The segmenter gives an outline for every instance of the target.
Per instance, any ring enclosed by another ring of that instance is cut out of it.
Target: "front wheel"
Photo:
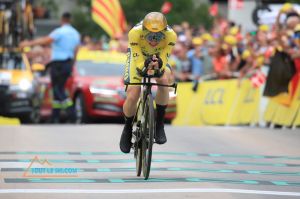
[[[142,150],[142,144],[140,143],[136,143],[135,154],[136,152],[135,156],[136,160],[136,172],[137,176],[140,176],[141,175],[142,167],[142,158],[143,160],[142,156],[143,158],[142,153],[143,155]]]
[[[142,123],[142,135],[144,139],[142,139],[143,162],[143,171],[144,179],[146,180],[149,178],[151,166],[152,154],[152,147],[154,142],[155,128],[155,119],[153,103],[153,99],[152,95],[148,95],[146,99]]]
[[[139,176],[141,175],[142,167],[143,154],[142,147],[141,130],[141,118],[143,110],[142,109],[141,101],[140,101],[138,106],[138,110],[136,115],[135,117],[136,121],[134,123],[135,133],[134,131],[133,136],[135,141],[134,146],[134,154],[136,161],[136,172],[137,176]]]

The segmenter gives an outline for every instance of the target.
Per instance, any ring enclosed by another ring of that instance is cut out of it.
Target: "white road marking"
[[[234,189],[227,189],[207,188],[189,188],[185,189],[101,189],[97,190],[93,189],[0,189],[0,194],[5,194],[26,193],[30,193],[28,194],[36,193],[59,194],[120,194],[127,193],[131,194],[150,193],[228,193],[251,194],[268,195],[287,196],[300,196],[300,192],[290,192],[268,191],[256,190]]]
[[[1,162],[0,164],[0,168],[27,168],[29,165],[29,163],[15,162]]]

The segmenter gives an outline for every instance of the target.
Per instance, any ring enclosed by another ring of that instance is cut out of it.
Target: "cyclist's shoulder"
[[[174,41],[175,40],[176,42],[177,36],[177,35],[175,31],[169,26],[167,26],[166,30],[164,32],[165,35],[167,40]]]
[[[130,40],[139,40],[140,36],[144,33],[143,32],[142,22],[141,22],[137,24],[129,31],[128,35],[129,39]]]
[[[137,33],[141,34],[143,30],[142,22],[141,22],[137,24],[128,32],[131,33]]]

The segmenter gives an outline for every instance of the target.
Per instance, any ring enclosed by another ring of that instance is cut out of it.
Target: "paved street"
[[[119,152],[118,143],[122,125],[114,124],[97,125],[31,126],[0,127],[0,166],[1,170],[0,183],[0,198],[6,199],[13,198],[31,199],[40,198],[76,198],[173,198],[223,198],[227,199],[236,198],[295,198],[300,197],[300,130],[273,130],[253,128],[227,127],[180,127],[166,126],[168,141],[164,146],[154,145],[153,162],[149,181],[135,176],[135,161],[132,154],[125,155]],[[75,169],[76,173],[62,175],[58,174],[54,175],[47,173],[35,173],[29,169],[41,167]]]

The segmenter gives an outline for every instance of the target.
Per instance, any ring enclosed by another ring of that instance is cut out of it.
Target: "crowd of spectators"
[[[236,24],[221,17],[215,18],[213,27],[209,32],[202,27],[196,28],[190,27],[188,23],[184,22],[180,25],[172,26],[178,35],[178,41],[174,49],[171,59],[173,62],[173,66],[176,70],[175,74],[177,81],[189,81],[200,78],[208,74],[214,74],[217,79],[224,79],[236,76],[240,79],[246,77],[252,78],[263,65],[269,66],[276,55],[281,52],[294,62],[296,70],[300,71],[299,61],[300,55],[300,14],[295,10],[291,4],[285,3],[281,9],[277,17],[275,24],[269,25],[260,25],[256,30],[249,32],[245,32],[240,25]]]
[[[291,3],[284,4],[279,13],[275,24],[267,25],[262,24],[255,30],[246,33],[240,25],[221,17],[215,17],[212,29],[208,31],[203,26],[195,27],[191,27],[186,21],[181,24],[172,26],[173,30],[177,33],[178,39],[170,59],[170,63],[174,70],[175,79],[178,81],[193,81],[211,74],[215,74],[211,76],[217,79],[226,79],[235,76],[241,79],[245,77],[251,77],[264,65],[270,65],[272,59],[277,52],[282,52],[294,61],[299,73],[300,55],[300,15],[293,7]],[[81,47],[91,50],[105,50],[127,52],[127,34],[122,35],[110,41],[104,38],[98,40],[94,39],[87,35],[82,35]],[[41,49],[36,49],[36,53],[41,53]]]
[[[269,65],[273,56],[275,55],[276,51],[283,51],[293,59],[298,58],[300,53],[299,37],[300,27],[300,16],[291,4],[285,3],[281,9],[275,24],[269,25],[262,24],[255,30],[249,32],[245,32],[240,25],[221,17],[215,17],[213,26],[210,31],[206,30],[203,26],[197,27],[191,27],[186,21],[181,24],[172,26],[173,30],[177,33],[178,39],[170,59],[170,63],[174,69],[174,74],[177,81],[190,81],[197,80],[205,75],[214,74],[213,78],[222,79],[230,78],[234,76],[241,78],[253,76],[263,65]],[[94,40],[85,34],[82,38],[82,45],[87,48],[93,50],[113,50],[126,52],[127,46],[127,34],[108,42],[104,40]]]

